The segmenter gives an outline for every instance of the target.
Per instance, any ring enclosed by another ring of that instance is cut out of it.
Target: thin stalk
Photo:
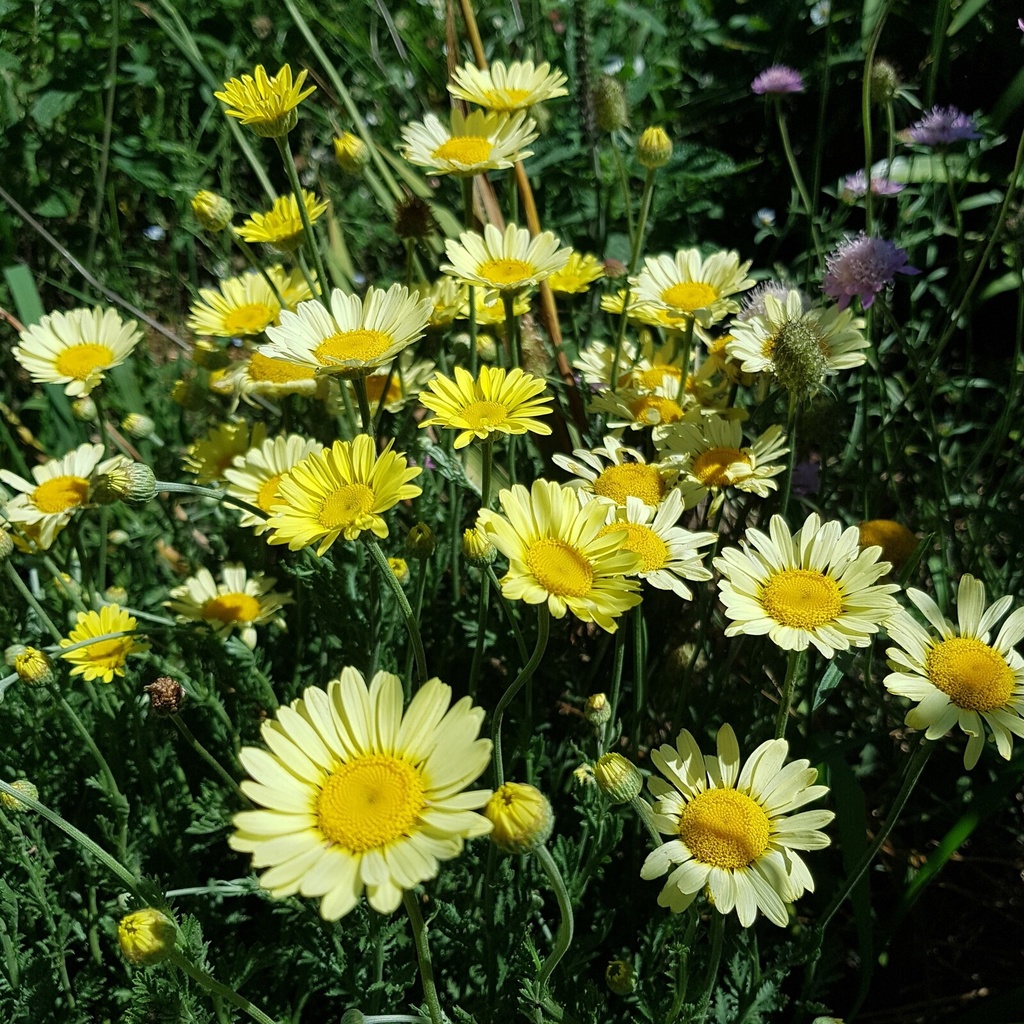
[[[414,596],[414,616],[417,623],[421,623],[422,610],[425,593],[427,570],[426,560],[416,559],[419,567]],[[406,702],[411,698],[411,672],[414,649],[410,638],[410,643],[407,649],[403,680],[404,694]]]
[[[371,539],[367,543],[368,548],[381,573],[385,583],[389,586],[403,616],[413,649],[419,682],[423,682],[428,678],[425,654],[417,620],[413,613],[403,589],[391,569],[387,559],[376,540]]]
[[[505,316],[506,340],[510,355],[510,367],[521,367],[522,362],[517,318],[514,311],[515,293],[511,291],[502,291],[501,293]]]
[[[475,700],[478,681],[486,639],[486,628],[489,606],[490,579],[486,572],[482,574],[478,605],[477,628],[477,634],[468,686],[469,696]]]
[[[824,253],[814,217],[812,204],[804,181],[795,157],[788,131],[786,119],[780,102],[776,96],[775,103],[777,121],[785,155],[796,187],[808,219],[811,237],[819,265],[824,262]]]
[[[647,170],[641,201],[640,212],[638,218],[631,254],[629,269],[630,275],[636,274],[638,268],[648,221],[653,199],[656,170],[652,168]]]
[[[627,226],[627,235],[632,246],[635,237],[634,232],[635,230],[629,188],[628,176],[625,163],[613,136],[610,141],[610,147],[613,153],[623,197],[623,205],[626,216]]]
[[[567,888],[555,862],[547,848],[542,844],[534,852],[555,894],[560,914],[560,921],[554,947],[542,966],[537,979],[537,986],[540,991],[545,988],[552,973],[570,946],[573,936],[574,926],[573,911]]]
[[[482,446],[482,463],[481,508],[489,508],[493,463],[493,439],[489,436]]]
[[[353,387],[359,407],[363,430],[372,440],[374,436],[374,422],[369,403],[365,379],[360,376],[352,380]]]
[[[279,150],[292,191],[295,197],[304,231],[304,241],[312,256],[320,288],[319,298],[326,308],[329,301],[330,280],[327,275],[319,248],[317,244],[309,214],[304,200],[303,191],[298,175],[288,138],[284,136],[275,140]]]
[[[58,630],[41,605],[25,584],[9,560],[5,561],[4,566],[5,571],[17,590],[26,602],[35,612],[42,624],[58,644],[62,638],[62,633]]]
[[[209,973],[191,962],[176,948],[168,955],[168,960],[190,977],[214,997],[223,999],[244,1012],[260,1024],[279,1024],[276,1021],[232,988],[218,981]]]
[[[248,805],[250,801],[240,788],[239,784],[204,746],[199,742],[180,716],[175,714],[171,716],[171,720],[186,741],[192,748],[215,772],[229,787],[232,791]]]
[[[785,737],[791,707],[799,668],[802,658],[802,652],[795,650],[791,650],[788,656],[787,669],[775,722],[774,739],[781,739]]]
[[[643,733],[644,713],[646,682],[646,629],[641,605],[636,608],[633,615],[634,673],[634,701],[635,713],[634,734],[635,744],[639,746]]]
[[[601,728],[600,745],[602,753],[608,751],[609,735],[609,729],[615,729],[625,651],[625,645],[624,632],[620,629],[615,632],[615,642],[613,660],[613,667],[609,702],[610,716]]]
[[[711,950],[703,988],[693,1019],[694,1024],[702,1024],[706,1020],[709,1006],[716,985],[724,937],[725,925],[725,915],[717,911],[713,911],[711,921]]]
[[[528,655],[524,637],[515,616],[511,603],[504,597],[500,584],[492,567],[488,566],[486,572],[493,588],[498,594],[516,643],[521,662],[525,666],[528,660]]]
[[[432,960],[428,941],[427,928],[420,909],[417,897],[413,891],[407,889],[403,894],[403,902],[411,924],[425,1001],[432,1024],[446,1024],[447,1019],[440,1006],[433,971]]]
[[[271,290],[282,309],[288,309],[287,305],[276,284],[262,264],[257,258],[250,245],[233,230],[229,228],[228,233],[243,255],[250,267],[257,271]]]
[[[477,344],[477,315],[475,299],[475,286],[469,284],[468,289],[469,319],[468,324],[469,342],[470,372],[473,377],[477,377],[479,356]],[[442,349],[444,343],[442,340]]]
[[[236,506],[264,520],[270,517],[267,512],[244,500],[215,489],[203,487],[199,485],[158,480],[154,483],[158,494],[162,492],[188,494],[215,499],[223,504]]]
[[[657,829],[654,821],[652,808],[642,796],[638,795],[631,799],[630,803],[640,818],[655,848],[661,846],[665,841]]]
[[[677,361],[680,368],[680,380],[676,397],[676,403],[681,405],[689,378],[689,372],[692,350],[692,342],[694,330],[694,316],[687,316],[682,332],[676,332],[682,335],[677,340],[677,348],[674,361]]]
[[[100,156],[96,174],[96,197],[90,220],[90,234],[85,262],[92,270],[106,190],[117,83],[118,52],[120,44],[120,0],[111,0],[110,47],[108,60],[103,132],[100,149]]]
[[[781,499],[780,514],[784,517],[787,512],[792,490],[792,481],[795,468],[797,447],[796,424],[797,400],[794,392],[790,392],[787,419],[787,437],[790,448]]]

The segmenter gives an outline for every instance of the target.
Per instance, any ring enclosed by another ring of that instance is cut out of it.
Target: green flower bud
[[[426,523],[419,522],[410,529],[406,542],[407,552],[411,557],[424,560],[430,557],[434,552],[436,545],[434,533]]]
[[[234,211],[230,202],[216,193],[204,190],[197,193],[191,201],[191,206],[196,219],[204,230],[214,234],[223,231],[231,222],[234,216]]]
[[[5,792],[0,794],[0,803],[6,810],[18,813],[24,813],[30,810],[29,806],[10,794]],[[38,800],[38,788],[28,780],[20,779],[9,783],[12,788],[34,800]]]
[[[651,127],[646,129],[642,134],[637,145],[637,158],[641,165],[650,170],[657,169],[667,164],[672,155],[673,145],[666,132],[659,127]]]
[[[463,555],[468,563],[479,568],[483,568],[493,564],[498,554],[497,550],[482,530],[477,527],[469,527],[464,532],[462,546]]]
[[[625,95],[624,87],[620,80],[604,74],[595,85],[592,95],[596,124],[603,131],[610,132],[626,127],[629,123],[629,110]]]
[[[619,754],[611,751],[602,756],[594,765],[594,775],[599,787],[611,803],[625,803],[638,796],[643,786],[643,775],[631,762]]]
[[[121,457],[108,471],[97,478],[91,488],[90,497],[100,504],[110,504],[117,501],[123,501],[133,504],[144,504],[151,500],[157,493],[155,474],[149,466]]]
[[[149,438],[155,431],[155,422],[149,417],[140,413],[130,413],[121,420],[121,428],[130,436],[137,439]]]
[[[605,693],[596,693],[587,698],[584,710],[584,717],[592,726],[601,727],[611,719],[611,707]]]
[[[617,995],[623,996],[631,994],[636,989],[636,976],[634,968],[628,961],[619,959],[610,961],[606,969],[605,976],[606,983],[611,991]]]
[[[541,846],[550,837],[553,827],[553,814],[547,798],[536,788],[527,784],[510,782],[503,785],[496,790],[486,805],[483,812],[493,826],[490,838],[500,851],[510,854],[522,854],[531,852]]]

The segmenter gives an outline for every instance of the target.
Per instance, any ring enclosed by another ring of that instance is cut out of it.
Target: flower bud
[[[618,959],[610,961],[606,969],[605,978],[607,986],[614,994],[622,996],[631,994],[636,989],[636,974],[631,964],[625,960]]]
[[[117,585],[113,585],[106,588],[103,595],[103,604],[112,604],[120,606],[124,606],[128,600],[128,594],[125,588]]]
[[[436,545],[434,533],[426,523],[420,522],[411,528],[407,536],[406,544],[407,552],[411,557],[424,560],[430,557],[434,552]]]
[[[892,563],[894,567],[900,568],[910,559],[918,545],[918,538],[905,526],[895,521],[882,519],[862,522],[858,525],[860,549],[876,545],[882,548],[881,559]]]
[[[129,914],[120,920],[118,927],[118,941],[123,954],[131,963],[144,966],[151,966],[162,962],[173,952],[176,941],[176,926],[170,918],[155,908],[150,907]]]
[[[71,406],[74,417],[83,422],[95,422],[99,413],[96,404],[93,398],[87,395],[74,400]]]
[[[469,564],[479,568],[483,568],[493,564],[497,556],[497,550],[483,531],[478,527],[470,527],[464,531],[462,546],[463,555]]]
[[[14,542],[8,530],[4,529],[0,529],[0,563],[4,562],[14,552]]]
[[[895,68],[890,62],[880,58],[873,62],[870,72],[869,88],[871,101],[880,106],[885,106],[893,100],[902,84]]]
[[[611,719],[611,707],[605,693],[596,693],[587,698],[584,710],[584,717],[593,727],[601,727]]]
[[[155,422],[149,417],[140,413],[129,413],[121,420],[121,428],[130,436],[137,439],[144,439],[149,437],[155,432]]]
[[[342,170],[350,174],[360,174],[369,162],[371,155],[369,149],[361,138],[353,133],[346,132],[332,140],[336,160]]]
[[[6,667],[13,668],[15,663],[15,659],[29,650],[24,644],[16,643],[5,648],[3,655],[3,662]]]
[[[0,796],[0,803],[6,810],[18,813],[26,812],[30,810],[29,806],[13,795],[3,792]],[[12,788],[34,800],[38,800],[38,788],[28,780],[20,779],[9,783]]]
[[[14,671],[25,684],[33,686],[50,684],[54,680],[53,663],[45,652],[32,647],[27,647],[20,653],[15,655],[13,665]]]
[[[195,365],[207,370],[212,371],[223,369],[229,365],[231,360],[226,350],[221,346],[207,339],[203,339],[194,344],[192,354],[192,360]]]
[[[637,145],[637,158],[641,165],[649,170],[657,169],[667,164],[672,155],[673,145],[666,132],[659,127],[652,126],[647,128],[642,134]]]
[[[204,230],[214,234],[223,231],[231,222],[234,216],[234,211],[230,202],[216,193],[204,190],[197,193],[191,201],[191,206],[196,219]]]
[[[629,110],[622,82],[617,78],[603,74],[598,80],[593,90],[592,97],[596,124],[600,130],[610,132],[626,127],[629,123]]]
[[[185,700],[185,692],[182,686],[173,678],[164,676],[145,686],[143,691],[149,696],[151,713],[158,718],[179,714]]]
[[[120,529],[114,529],[109,532],[107,536],[108,543],[119,547],[128,543],[131,539],[129,532]]]
[[[155,474],[150,466],[121,457],[117,462],[95,480],[90,491],[90,498],[101,504],[110,504],[117,501],[123,501],[133,504],[144,504],[151,500],[157,493]]]
[[[643,786],[643,777],[641,772],[623,756],[611,751],[598,759],[594,766],[594,775],[599,787],[611,803],[622,803],[627,802],[638,796]]]
[[[780,329],[773,340],[772,359],[776,379],[785,390],[801,397],[808,397],[816,392],[824,380],[828,367],[827,361],[822,351],[819,337],[814,325],[804,318],[787,320]]]
[[[407,562],[404,559],[396,557],[391,557],[387,560],[390,569],[395,577],[400,583],[405,581],[409,575],[409,570]]]
[[[553,814],[547,798],[537,789],[529,784],[517,783],[506,783],[495,791],[486,805],[483,812],[493,826],[490,838],[500,851],[511,854],[525,854],[537,849],[549,838],[553,828]]]

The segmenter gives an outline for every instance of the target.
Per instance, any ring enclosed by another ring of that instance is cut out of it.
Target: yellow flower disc
[[[659,365],[646,370],[637,372],[634,377],[635,382],[639,387],[654,389],[664,386],[667,378],[669,383],[678,386],[681,376],[681,368],[673,366]]]
[[[106,345],[94,343],[83,343],[62,350],[57,356],[54,365],[59,374],[81,380],[85,380],[97,369],[108,367],[114,360],[114,353]]]
[[[87,498],[89,490],[89,481],[78,476],[66,475],[52,478],[44,482],[34,489],[31,495],[31,502],[42,512],[48,514],[58,514],[83,505]]]
[[[373,359],[388,349],[392,342],[391,336],[386,333],[369,329],[360,328],[337,333],[322,341],[313,353],[318,362],[326,365],[336,361],[358,361],[365,362]]]
[[[656,395],[645,395],[631,405],[630,410],[636,422],[652,425],[678,423],[683,418],[683,410],[674,400]]]
[[[551,594],[561,597],[582,598],[592,592],[593,570],[589,561],[572,546],[556,538],[544,538],[531,543],[527,555],[527,564],[531,572],[541,586]]]
[[[1014,673],[1001,655],[977,638],[953,637],[937,642],[926,654],[926,667],[929,680],[958,706],[968,710],[987,712],[1005,706],[1011,695],[1014,683]]]
[[[663,540],[649,527],[643,524],[628,522],[615,522],[604,527],[600,532],[602,536],[612,532],[626,530],[627,536],[622,546],[626,550],[634,552],[640,555],[642,563],[639,571],[643,573],[652,572],[663,567],[668,559],[668,549]]]
[[[746,867],[761,856],[767,848],[770,836],[769,818],[761,806],[750,797],[733,789],[717,788],[697,794],[682,810],[679,821],[679,836],[697,860],[724,869],[734,869]]]
[[[315,370],[311,367],[305,366],[285,360],[270,358],[256,351],[251,357],[248,368],[248,375],[254,381],[272,383],[287,383],[299,380],[311,380],[315,378]]]
[[[729,467],[738,462],[743,463],[750,467],[752,463],[750,457],[736,448],[726,447],[716,447],[700,454],[694,461],[692,467],[692,474],[706,487],[721,487],[729,485],[732,481],[728,473]]]
[[[383,400],[386,404],[398,401],[404,398],[400,382],[392,375],[385,394],[384,386],[387,381],[387,375],[376,374],[364,377],[368,400],[372,405],[376,406]]]
[[[764,583],[761,595],[761,602],[767,614],[783,625],[799,629],[811,630],[837,619],[842,611],[842,592],[837,582],[829,576],[817,571],[797,569],[788,569],[773,575]]]
[[[128,654],[133,653],[134,645],[132,636],[128,636],[92,643],[75,653],[83,653],[87,655],[88,662],[91,666],[102,669],[118,669],[124,666]]]
[[[204,619],[213,619],[227,623],[254,621],[260,615],[260,603],[255,597],[241,592],[235,592],[222,595],[205,601],[202,606],[201,614]]]
[[[624,506],[628,497],[637,497],[649,506],[656,507],[665,495],[666,484],[659,471],[648,465],[641,463],[625,463],[606,468],[593,483],[593,489],[596,494],[613,499],[619,506]]]
[[[510,111],[522,106],[531,94],[530,90],[514,88],[504,88],[486,90],[485,97],[488,101],[487,105],[491,110]]]
[[[331,531],[357,525],[360,520],[371,512],[375,498],[373,490],[364,483],[352,483],[335,490],[324,499],[317,518],[321,526]]]
[[[267,480],[261,487],[256,497],[255,503],[259,508],[265,512],[270,513],[274,504],[278,504],[282,501],[277,495],[277,489],[285,473],[282,472],[274,475]]]
[[[492,283],[499,288],[513,286],[533,276],[534,269],[530,264],[521,260],[508,258],[490,259],[478,268],[479,275]]]
[[[490,159],[493,147],[490,141],[486,138],[474,136],[454,136],[435,149],[432,155],[435,159],[455,162],[467,165],[484,163]]]
[[[701,282],[683,282],[674,285],[662,292],[662,302],[676,309],[691,312],[707,307],[718,298],[718,293],[711,285]]]
[[[330,840],[352,853],[361,853],[382,847],[409,834],[425,804],[421,775],[407,762],[388,755],[376,754],[361,757],[343,764],[328,778],[317,799],[316,810],[320,830]]]
[[[476,401],[467,405],[463,411],[462,416],[470,429],[486,429],[496,427],[508,421],[508,409],[503,403],[490,401]]]
[[[224,330],[230,335],[239,335],[260,333],[267,325],[272,323],[278,314],[278,309],[262,303],[250,303],[232,308],[224,317]]]

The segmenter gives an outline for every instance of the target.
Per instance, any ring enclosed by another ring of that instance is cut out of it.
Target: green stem
[[[197,739],[179,715],[172,715],[171,720],[186,741],[192,748],[215,772],[229,787],[233,792],[249,805],[250,801],[241,789],[238,783],[216,759]]]
[[[212,995],[223,999],[244,1012],[260,1024],[277,1024],[276,1021],[232,988],[218,981],[209,973],[191,962],[176,948],[168,955],[168,960],[189,976]]]
[[[609,702],[610,716],[601,729],[600,746],[602,753],[607,752],[609,744],[609,730],[616,729],[617,709],[619,698],[625,651],[625,645],[624,632],[620,629],[616,631],[613,659],[613,667]]]
[[[806,186],[796,161],[789,135],[785,116],[780,102],[776,97],[775,106],[779,130],[785,154],[794,182],[808,218],[811,236],[816,255],[819,265],[824,262],[824,253],[813,214],[813,209]]]
[[[661,846],[665,841],[654,823],[652,808],[642,796],[638,795],[629,800],[631,805],[637,813],[649,835],[655,848]]]
[[[797,443],[796,429],[797,417],[797,401],[795,392],[790,392],[787,417],[787,438],[790,448],[781,500],[780,513],[784,518],[787,513],[792,487],[792,481],[796,463]]]
[[[648,169],[642,194],[640,212],[638,218],[631,254],[629,269],[630,275],[636,274],[638,268],[647,224],[653,200],[655,177],[656,173],[655,169]]]
[[[287,309],[288,307],[276,284],[256,256],[250,245],[233,230],[229,228],[228,233],[243,254],[250,267],[257,271],[271,290],[282,309]]]
[[[4,561],[4,567],[5,571],[17,590],[28,604],[36,613],[42,624],[53,637],[57,643],[62,639],[62,635],[16,571],[10,561]]]
[[[500,700],[494,712],[492,728],[493,752],[495,779],[495,788],[500,788],[504,781],[501,735],[502,721],[505,710],[526,682],[531,678],[542,659],[548,643],[550,624],[550,616],[545,604],[538,607],[538,631],[536,645],[531,657],[514,681],[508,688]]]
[[[385,582],[389,586],[403,616],[413,649],[417,671],[418,681],[422,683],[428,678],[425,654],[417,620],[413,613],[401,584],[395,576],[377,540],[370,539],[367,543],[372,556],[375,560]]]
[[[785,737],[791,707],[799,668],[802,658],[802,652],[795,650],[791,650],[788,657],[787,668],[775,722],[774,739],[781,739]]]
[[[482,463],[481,508],[489,508],[492,478],[493,460],[493,438],[489,436],[482,446]]]
[[[725,915],[713,909],[711,920],[711,949],[705,979],[705,983],[693,1019],[694,1024],[702,1024],[706,1019],[709,1006],[716,985],[724,937],[725,925]]]
[[[372,440],[374,436],[374,423],[369,403],[365,379],[359,376],[351,381],[358,401],[363,430]]]
[[[646,632],[642,606],[638,606],[633,613],[634,671],[634,704],[635,710],[634,737],[638,747],[643,735],[644,713],[646,705],[646,678]]]
[[[477,623],[477,634],[468,686],[468,695],[475,700],[478,681],[486,639],[486,628],[489,606],[490,579],[486,572],[482,574],[479,597]]]
[[[673,361],[678,363],[680,370],[680,379],[676,399],[677,404],[682,404],[683,398],[689,378],[689,368],[691,359],[693,332],[694,334],[694,316],[687,316],[685,325],[678,340],[675,356]]]
[[[500,584],[492,567],[488,566],[486,572],[493,588],[498,594],[516,643],[521,663],[525,666],[528,660],[528,655],[525,640],[514,613],[511,603],[504,597]]]
[[[202,497],[212,498],[226,505],[232,505],[242,509],[264,520],[269,518],[268,513],[244,500],[212,488],[206,488],[199,485],[158,480],[154,483],[158,494],[162,492],[189,494]]]
[[[509,351],[510,367],[521,367],[522,362],[517,319],[514,312],[515,292],[506,290],[501,292],[505,317],[506,339]]]
[[[426,587],[427,567],[426,559],[417,559],[418,571],[414,600],[414,616],[417,623],[421,623],[422,611]],[[411,641],[407,649],[403,678],[404,696],[407,703],[411,697],[411,671],[413,659],[413,647]]]
[[[330,284],[316,240],[296,168],[287,135],[276,140],[289,182],[292,191],[295,197],[303,227],[305,244],[312,256],[320,289],[318,297],[330,313],[329,302]]]
[[[568,949],[573,937],[574,926],[573,911],[567,888],[555,862],[547,848],[542,844],[534,852],[555,894],[560,913],[560,921],[554,947],[542,966],[537,979],[537,986],[540,991],[545,988],[552,973]]]
[[[425,1001],[432,1024],[446,1024],[447,1019],[441,1008],[434,979],[431,955],[428,940],[427,928],[421,912],[416,894],[411,890],[406,890],[403,894],[403,902],[411,924]]]

